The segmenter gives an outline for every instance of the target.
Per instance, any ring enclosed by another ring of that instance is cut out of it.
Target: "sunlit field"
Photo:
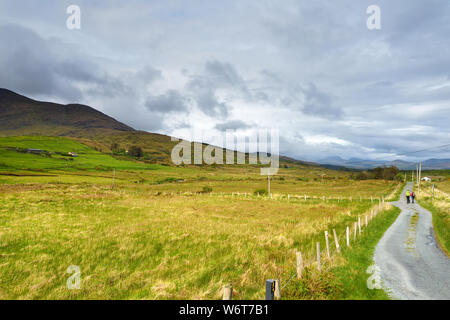
[[[344,298],[342,286],[332,272],[333,268],[347,265],[346,260],[336,255],[331,238],[333,257],[329,260],[323,250],[322,273],[316,275],[316,241],[325,248],[323,232],[335,228],[341,245],[345,244],[345,228],[349,226],[353,235],[354,223],[378,207],[381,200],[396,197],[402,184],[391,181],[375,180],[351,181],[348,172],[330,170],[316,166],[286,165],[270,181],[271,195],[254,193],[268,187],[267,176],[261,176],[258,166],[203,166],[177,167],[118,160],[74,142],[63,151],[77,150],[80,156],[71,161],[20,153],[4,148],[0,170],[0,299],[220,299],[224,285],[233,284],[234,299],[260,299],[264,297],[264,280],[273,278],[285,283],[291,279],[296,263],[295,251],[302,252],[305,265],[305,279],[297,283],[302,289],[284,288],[283,298],[327,299]],[[68,266],[79,266],[81,273],[81,289],[67,289]],[[61,148],[62,139],[43,141],[36,138],[37,147],[46,148]],[[15,141],[3,139],[11,148],[23,142],[19,137]],[[71,164],[65,169],[60,166],[62,162]]]
[[[351,225],[374,205],[370,200],[339,200],[270,198],[245,195],[155,193],[155,186],[117,186],[112,190],[110,186],[99,184],[17,184],[1,186],[0,207],[1,265],[1,299],[27,298],[32,299],[128,299],[132,298],[159,299],[185,298],[190,299],[219,299],[224,284],[233,283],[237,298],[259,299],[264,295],[263,283],[266,278],[287,278],[295,263],[294,249],[304,252],[305,260],[314,261],[314,239],[321,240],[323,231],[333,227],[338,228],[341,240],[346,225]],[[82,268],[82,289],[73,291],[65,288],[66,270],[72,264]],[[381,191],[378,185],[374,183],[374,190]],[[348,195],[353,194],[351,185]]]

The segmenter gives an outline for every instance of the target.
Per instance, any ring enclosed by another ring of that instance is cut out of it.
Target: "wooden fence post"
[[[298,251],[296,252],[297,270],[297,278],[300,279],[302,278],[303,266],[303,262],[302,253]]]
[[[320,273],[321,269],[321,263],[320,248],[320,242],[318,242],[316,243],[317,255],[318,270]]]
[[[359,235],[361,235],[361,218],[359,215],[358,220],[358,225],[359,231]]]
[[[340,248],[337,235],[336,232],[336,231],[337,230],[333,229],[334,238],[337,252],[340,253]]]
[[[356,239],[357,231],[357,224],[355,221],[354,226],[354,241]]]
[[[325,231],[325,237],[326,243],[327,255],[329,259],[330,257],[329,242],[328,235],[328,231]]]
[[[225,286],[223,292],[223,300],[232,300],[232,286],[233,285],[229,284]]]
[[[366,214],[365,216],[365,225],[367,228],[368,224],[368,218]]]
[[[276,300],[279,300],[281,297],[280,280],[281,279],[276,279],[275,282],[275,289],[274,296]]]
[[[346,228],[346,239],[347,247],[351,246],[350,245],[350,234],[349,236],[350,230],[348,225]]]

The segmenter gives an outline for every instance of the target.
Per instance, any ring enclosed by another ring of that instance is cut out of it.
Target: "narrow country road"
[[[379,269],[383,285],[394,299],[450,299],[450,260],[440,249],[435,240],[431,213],[417,204],[406,204],[405,193],[407,189],[411,190],[413,185],[410,181],[406,186],[402,193],[400,201],[390,203],[400,208],[401,212],[398,218],[386,232],[376,247],[374,260],[376,265]]]

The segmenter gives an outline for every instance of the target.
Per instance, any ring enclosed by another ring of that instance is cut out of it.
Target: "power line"
[[[450,147],[450,144],[447,144],[438,146],[430,148],[429,148],[413,151],[400,154],[397,154],[390,157],[397,157],[412,154],[418,153],[426,151],[430,151],[435,149],[439,149],[447,147]],[[370,159],[367,159],[368,161],[383,160],[385,159],[382,159],[390,156],[381,156],[379,157],[374,158]],[[358,163],[362,161],[360,160],[355,160],[353,161],[346,161],[345,165],[346,164]]]
[[[417,153],[425,151],[429,151],[431,150],[438,149],[446,147],[450,147],[450,144],[445,144],[447,145],[444,145],[436,147],[430,148],[414,151],[401,154],[400,154],[396,156],[400,156],[410,154]]]

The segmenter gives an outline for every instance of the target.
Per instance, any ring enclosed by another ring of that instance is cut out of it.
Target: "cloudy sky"
[[[280,129],[280,153],[309,161],[336,155],[345,158],[354,157],[393,160],[400,154],[450,143],[450,0],[356,1],[251,0],[105,1],[26,1],[0,0],[0,86],[37,99],[66,103],[82,103],[92,106],[137,129],[188,138],[194,130],[207,130],[212,143],[225,129],[235,129],[242,136],[262,128]],[[66,27],[67,7],[74,4],[81,8],[81,30],[71,30]],[[381,30],[369,30],[366,25],[368,6],[374,4],[381,8]],[[443,148],[397,157],[409,160],[434,157],[450,157],[450,148]]]

